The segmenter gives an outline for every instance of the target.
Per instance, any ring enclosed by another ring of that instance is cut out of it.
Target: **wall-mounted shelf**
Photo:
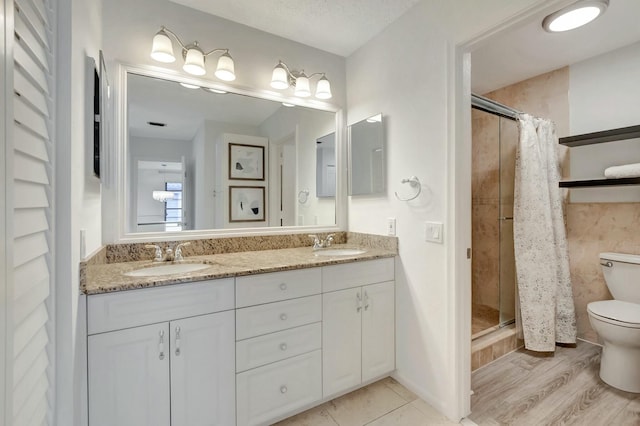
[[[559,138],[559,143],[571,147],[575,147],[608,142],[617,141],[636,138],[640,138],[640,125],[628,127],[596,132],[566,137]]]
[[[626,178],[608,179],[604,178],[600,179],[578,180],[574,180],[560,181],[558,186],[565,188],[591,187],[604,186],[619,186],[636,185],[640,185],[640,177],[634,177],[630,178]]]
[[[560,138],[558,143],[570,147],[576,147],[630,139],[640,138],[640,125],[590,133]],[[563,188],[567,188],[617,186],[640,185],[640,177],[631,177],[629,178],[618,178],[610,179],[606,178],[577,180],[568,180],[559,182],[559,186]]]

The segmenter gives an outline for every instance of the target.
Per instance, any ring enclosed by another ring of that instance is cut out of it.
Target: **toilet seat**
[[[609,323],[631,328],[640,328],[640,304],[633,303],[616,300],[607,300],[603,301],[592,302],[588,304],[587,309],[590,314],[601,320]]]

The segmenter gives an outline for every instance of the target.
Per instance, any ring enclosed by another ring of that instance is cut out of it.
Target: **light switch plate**
[[[395,236],[396,234],[396,219],[392,217],[391,217],[387,219],[387,234],[390,236]]]
[[[425,241],[430,242],[439,243],[443,243],[443,223],[439,222],[425,222]]]

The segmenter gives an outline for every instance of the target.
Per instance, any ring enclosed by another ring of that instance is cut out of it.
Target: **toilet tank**
[[[640,255],[635,255],[619,253],[600,253],[600,262],[607,285],[614,299],[624,301],[635,303],[640,303]]]

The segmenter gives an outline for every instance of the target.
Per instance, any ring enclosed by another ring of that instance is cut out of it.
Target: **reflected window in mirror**
[[[364,195],[383,194],[385,190],[385,153],[384,132],[382,114],[377,114],[354,124],[349,127],[349,195]]]
[[[306,225],[331,226],[336,225],[336,201],[335,150],[336,112],[297,106],[289,109],[277,101],[233,93],[217,93],[209,88],[191,84],[183,85],[169,77],[126,72],[126,149],[127,180],[124,184],[124,199],[125,233],[251,228],[263,228]],[[244,222],[233,221],[229,214],[235,210],[228,189],[233,186],[264,187],[264,206],[256,220]],[[333,135],[333,147],[326,157],[333,156],[333,174],[327,172],[322,194],[317,192],[316,159],[317,141],[327,135]],[[180,184],[180,199],[160,202],[152,198],[153,191],[165,190],[167,184]],[[229,164],[243,163],[242,177],[230,172]],[[309,196],[301,203],[298,194],[307,190]]]

